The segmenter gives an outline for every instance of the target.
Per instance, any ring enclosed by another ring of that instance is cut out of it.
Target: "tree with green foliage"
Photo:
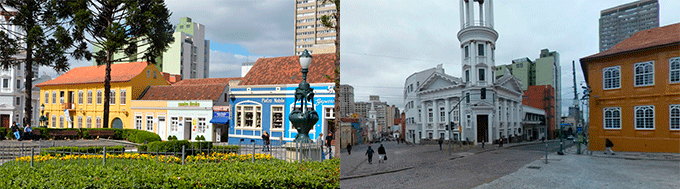
[[[339,92],[340,82],[340,0],[324,0],[323,4],[329,3],[334,3],[337,11],[329,15],[323,15],[321,18],[321,23],[326,27],[330,28],[334,28],[336,33],[336,38],[334,42],[336,53],[334,74],[333,78],[335,83],[334,89],[335,93],[335,99],[338,99],[340,96]],[[340,117],[344,115],[336,114],[335,125],[335,129],[332,131],[334,136],[335,144],[335,157],[339,157],[340,141],[340,133],[336,132],[340,126]],[[336,102],[334,108],[336,112],[340,110],[339,103]],[[329,78],[331,76],[325,76]]]
[[[62,20],[58,19],[58,14],[55,10],[55,5],[54,1],[44,0],[3,0],[0,6],[2,17],[0,23],[0,66],[4,69],[18,68],[23,64],[25,71],[25,77],[24,88],[26,96],[24,110],[24,124],[29,123],[33,113],[32,101],[33,75],[33,70],[34,66],[45,66],[53,68],[56,72],[64,72],[68,70],[69,66],[66,56],[66,50],[70,48],[72,44],[72,39],[67,29],[62,26]]]
[[[104,88],[103,128],[109,128],[109,107],[111,82],[111,64],[118,62],[127,62],[136,61],[137,55],[142,55],[142,59],[152,64],[156,64],[156,58],[160,57],[174,39],[172,34],[174,30],[173,26],[169,21],[170,13],[163,0],[74,0],[70,1],[59,1],[59,10],[70,17],[70,24],[74,25],[75,41],[80,44],[76,49],[77,54],[73,57],[79,59],[84,58],[88,60],[94,58],[97,65],[106,65],[106,72]],[[127,57],[114,58],[114,54],[124,52]],[[95,46],[96,50],[89,51],[87,43]]]

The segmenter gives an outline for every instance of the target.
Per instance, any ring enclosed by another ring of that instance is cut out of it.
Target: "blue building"
[[[260,58],[246,75],[238,86],[230,87],[231,110],[228,139],[229,144],[238,144],[242,138],[248,144],[252,138],[258,144],[262,143],[262,132],[268,132],[273,145],[293,141],[297,134],[297,130],[293,126],[288,118],[295,102],[294,92],[302,80],[301,68],[297,56],[289,56],[291,57]],[[334,54],[320,54],[314,56],[310,66],[307,80],[314,91],[313,107],[319,115],[319,120],[309,133],[311,139],[316,141],[320,133],[327,137],[329,132],[335,130],[335,113],[334,106],[335,100],[334,83],[324,75],[333,75]]]

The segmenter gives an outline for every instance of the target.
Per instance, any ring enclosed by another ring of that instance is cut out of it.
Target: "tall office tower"
[[[600,41],[599,46],[600,52],[604,51],[610,48],[639,31],[659,27],[659,7],[658,0],[640,0],[637,1],[621,5],[601,11],[601,16],[599,20],[599,29]]]
[[[189,78],[209,78],[209,64],[210,42],[209,40],[205,40],[205,26],[201,24],[193,22],[190,17],[182,17],[178,25],[176,25],[176,30],[174,34],[175,42],[171,43],[169,48],[163,55],[163,63],[158,65],[160,70],[172,74],[180,74],[182,79]]]
[[[296,55],[300,55],[306,48],[311,54],[335,53],[335,47],[334,42],[336,38],[336,31],[332,28],[324,27],[320,20],[323,15],[330,15],[333,13],[337,12],[335,4],[330,2],[324,4],[323,0],[296,0],[295,29],[295,51]]]
[[[340,111],[338,111],[338,115],[340,115],[340,117],[350,117],[351,114],[354,113],[355,108],[354,104],[354,88],[350,85],[344,85],[344,84],[339,86],[339,97],[336,103],[339,103],[340,109]]]

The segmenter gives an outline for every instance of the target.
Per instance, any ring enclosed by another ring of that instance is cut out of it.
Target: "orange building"
[[[680,36],[680,22],[672,25],[641,31],[611,48],[605,51],[580,59],[585,78],[592,90],[590,94],[589,106],[590,110],[589,125],[589,150],[605,150],[605,139],[610,139],[614,144],[613,151],[664,152],[680,153]]]

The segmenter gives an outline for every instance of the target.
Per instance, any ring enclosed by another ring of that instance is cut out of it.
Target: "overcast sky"
[[[460,29],[460,14],[459,1],[455,0],[426,1],[420,0],[385,1],[381,0],[362,0],[360,4],[348,0],[342,2],[341,39],[341,83],[354,85],[355,101],[368,101],[368,95],[380,95],[380,99],[403,109],[403,86],[406,78],[413,73],[443,64],[446,73],[461,78],[460,49],[457,33]],[[526,57],[533,60],[539,57],[541,48],[560,53],[562,81],[562,98],[566,99],[563,105],[571,105],[573,99],[572,60],[576,61],[577,83],[584,81],[578,59],[599,52],[599,15],[601,10],[628,3],[634,0],[578,0],[556,1],[533,0],[494,1],[494,26],[499,35],[496,45],[496,65],[508,64],[514,59]],[[680,22],[680,0],[659,0],[660,8],[660,26]],[[582,94],[580,86],[578,94]]]
[[[220,77],[241,77],[241,63],[248,61],[254,61],[261,57],[294,56],[294,0],[203,0],[197,1],[175,0],[166,0],[167,7],[173,13],[169,21],[174,25],[178,24],[181,17],[191,17],[192,21],[205,25],[205,38],[210,41],[211,50],[210,55],[210,71],[209,76],[213,78]],[[93,66],[92,62],[71,60],[71,68],[85,66]],[[53,78],[57,76],[56,72],[46,67],[41,67],[40,74],[45,72]]]

